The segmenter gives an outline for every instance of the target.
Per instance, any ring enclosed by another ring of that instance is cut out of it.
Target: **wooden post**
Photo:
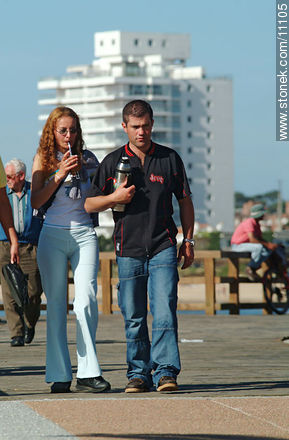
[[[262,313],[265,315],[269,315],[274,313],[272,311],[268,306],[263,292],[264,300],[264,305]],[[265,261],[266,262],[262,262],[261,267],[262,271],[262,275],[264,275],[267,271],[269,268],[269,264]],[[264,289],[263,285],[262,288],[263,289]]]
[[[230,309],[230,314],[239,314],[240,305],[239,300],[239,279],[238,281],[239,275],[239,259],[237,258],[228,258],[228,276],[234,278],[234,281],[230,282],[230,296],[229,300],[232,305]]]
[[[102,296],[102,313],[106,315],[112,314],[112,288],[111,284],[112,266],[112,262],[110,258],[104,258],[100,260],[101,264],[101,274]]]
[[[207,315],[212,315],[216,314],[215,301],[215,279],[214,281],[215,273],[215,259],[213,258],[204,258],[205,280],[206,305],[206,309],[205,310]]]

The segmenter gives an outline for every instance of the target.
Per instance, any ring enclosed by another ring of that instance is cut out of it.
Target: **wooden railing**
[[[193,302],[187,303],[183,303],[179,301],[178,310],[204,310],[206,314],[211,315],[216,314],[217,310],[229,310],[229,314],[239,314],[241,308],[262,308],[265,314],[269,312],[264,301],[258,302],[240,303],[239,286],[240,283],[247,283],[251,281],[246,277],[240,277],[239,270],[239,266],[240,258],[250,258],[250,253],[240,253],[229,251],[210,251],[204,250],[195,252],[195,261],[203,260],[204,268],[204,276],[180,276],[179,285],[205,284],[205,303],[199,303]],[[113,271],[112,267],[115,262],[115,254],[102,252],[100,255],[100,276],[99,283],[102,287],[102,305],[101,309],[103,314],[110,314],[120,309],[113,302],[112,288],[117,284],[118,279],[113,277]],[[229,298],[228,302],[216,303],[216,283],[225,283],[229,284]],[[228,266],[228,276],[216,276],[216,261],[221,259],[226,259]]]
[[[198,303],[193,301],[184,303],[179,301],[178,306],[178,310],[204,310],[207,315],[214,315],[219,310],[228,310],[230,314],[239,314],[241,308],[262,308],[265,314],[269,312],[264,301],[260,302],[240,303],[239,287],[240,283],[251,282],[245,277],[240,277],[239,270],[239,266],[240,258],[250,258],[250,253],[240,253],[229,251],[214,251],[204,250],[195,252],[195,261],[202,261],[204,266],[204,275],[200,276],[184,276],[180,273],[179,285],[186,285],[201,284],[205,285],[205,302]],[[100,273],[98,279],[98,285],[100,285],[102,293],[100,301],[100,309],[102,313],[107,315],[119,310],[118,306],[113,301],[113,288],[118,284],[117,271],[112,266],[116,264],[114,252],[100,252]],[[216,302],[216,283],[227,283],[229,286],[229,298],[227,302]],[[221,259],[226,259],[228,266],[228,276],[216,276],[216,261]],[[67,295],[67,311],[71,310],[73,306],[69,301],[69,295]],[[73,279],[70,273],[68,279],[69,283],[73,283]],[[46,309],[46,304],[42,303],[42,309]],[[3,304],[0,304],[0,310],[3,310]]]

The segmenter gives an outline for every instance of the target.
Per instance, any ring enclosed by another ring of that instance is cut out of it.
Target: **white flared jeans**
[[[67,265],[69,260],[73,271],[75,290],[73,309],[76,315],[77,366],[77,378],[97,377],[101,375],[101,369],[97,358],[95,340],[98,319],[97,292],[97,276],[99,261],[97,236],[92,226],[86,226],[69,229],[50,227],[44,225],[41,232],[38,246],[37,259],[41,276],[43,289],[47,299],[47,337],[46,360],[46,382],[67,382],[72,380],[72,369],[68,347],[67,330],[67,311],[66,307],[67,287]]]

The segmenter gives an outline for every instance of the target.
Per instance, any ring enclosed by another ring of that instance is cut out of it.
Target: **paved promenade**
[[[179,314],[179,335],[182,369],[179,379],[180,390],[176,393],[164,394],[153,392],[142,394],[128,395],[123,392],[126,381],[125,344],[122,318],[118,313],[111,316],[100,316],[97,338],[97,351],[103,370],[103,376],[113,384],[111,392],[104,394],[85,394],[74,391],[75,380],[72,387],[73,392],[65,395],[52,395],[48,385],[44,381],[46,320],[44,315],[37,326],[36,337],[30,346],[10,348],[7,324],[0,324],[0,439],[93,439],[146,439],[209,440],[289,439],[289,344],[281,341],[284,336],[289,336],[289,316],[214,316]],[[72,363],[76,372],[75,337],[76,330],[74,316],[70,315],[68,321],[68,331]]]

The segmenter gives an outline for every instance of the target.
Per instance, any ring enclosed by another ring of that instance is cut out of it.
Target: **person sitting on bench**
[[[269,242],[263,238],[261,229],[260,222],[264,217],[265,213],[265,209],[263,204],[257,204],[252,206],[250,213],[250,218],[244,220],[238,225],[231,239],[231,246],[233,251],[244,252],[251,252],[251,259],[246,269],[246,274],[251,281],[256,281],[261,279],[255,271],[260,268],[262,262],[266,261],[274,252],[280,259],[281,257],[282,264],[286,264],[286,259],[282,247],[275,243]]]

